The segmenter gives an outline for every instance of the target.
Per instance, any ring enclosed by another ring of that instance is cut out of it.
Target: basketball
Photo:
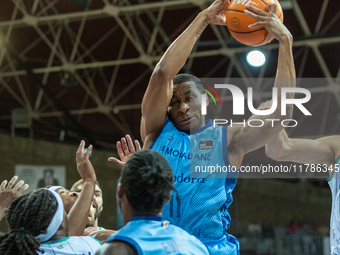
[[[281,6],[277,0],[233,0],[228,6],[226,13],[226,24],[231,35],[239,42],[246,45],[253,46],[258,46],[263,45],[267,43],[266,39],[265,39],[269,32],[265,27],[248,28],[248,25],[258,22],[253,18],[244,13],[246,5],[251,5],[261,10],[265,11],[267,4],[272,3],[277,3],[277,9],[276,14],[283,23],[283,12]]]

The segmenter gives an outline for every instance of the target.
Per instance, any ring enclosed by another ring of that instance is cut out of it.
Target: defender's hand
[[[292,38],[292,36],[288,29],[286,28],[276,14],[277,9],[277,5],[273,3],[269,3],[266,7],[266,11],[261,10],[251,5],[247,5],[246,8],[245,13],[249,16],[257,20],[257,22],[253,24],[249,25],[249,28],[255,28],[263,26],[269,31],[269,33],[266,38],[266,39],[268,43],[272,37],[276,38],[279,41],[288,37],[288,38]]]
[[[106,242],[106,241],[110,235],[111,235],[117,231],[113,230],[99,230],[97,231],[96,231],[92,233],[91,234],[92,237],[102,242],[102,243]]]
[[[261,103],[261,105],[256,109],[261,110],[266,110],[271,108],[272,106],[273,101],[272,100],[268,100],[268,101]]]
[[[23,195],[26,190],[28,189],[29,185],[27,184],[24,185],[24,181],[20,180],[15,186],[15,184],[18,178],[18,176],[14,176],[8,183],[6,179],[1,183],[0,190],[0,220],[5,216],[12,202],[17,198]]]
[[[120,160],[114,157],[112,157],[108,158],[108,161],[112,162],[116,165],[121,169],[123,168],[126,162],[131,156],[134,152],[142,150],[139,142],[138,140],[134,140],[135,146],[134,145],[130,136],[131,135],[126,135],[125,137],[121,138],[121,142],[118,141],[116,145],[117,146],[117,150]]]
[[[91,144],[88,148],[85,154],[84,153],[85,141],[82,140],[80,144],[76,153],[76,156],[77,170],[80,176],[83,180],[84,182],[88,181],[95,182],[96,180],[96,176],[95,171],[89,159],[89,156],[93,148]]]

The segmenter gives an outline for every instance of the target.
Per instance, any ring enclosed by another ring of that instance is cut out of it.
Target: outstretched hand
[[[265,102],[262,102],[258,108],[256,109],[259,110],[266,110],[271,109],[273,102],[273,100],[269,100]],[[254,115],[253,113],[252,115]]]
[[[260,103],[262,104],[256,109],[261,110],[266,110],[271,108],[273,103],[273,101],[271,100],[269,100],[265,102]]]
[[[15,186],[15,184],[18,178],[18,176],[14,176],[7,184],[7,180],[5,180],[1,183],[0,190],[0,221],[6,214],[12,202],[17,198],[23,195],[26,190],[28,189],[29,185],[27,184],[24,185],[24,181],[23,180],[19,181]]]
[[[95,171],[90,160],[89,161],[89,156],[94,146],[90,145],[87,150],[84,154],[85,141],[82,140],[80,144],[76,153],[76,156],[77,170],[81,178],[82,178],[84,182],[88,181],[95,182],[96,180],[96,176]]]
[[[118,141],[116,145],[117,146],[117,150],[120,160],[114,157],[112,157],[108,158],[108,161],[112,162],[116,165],[121,169],[123,168],[126,162],[131,156],[134,152],[142,150],[141,149],[141,147],[139,141],[137,140],[134,141],[134,145],[130,136],[131,135],[126,135],[125,137],[121,138],[121,141]]]
[[[277,4],[273,3],[269,3],[266,7],[266,11],[261,10],[251,5],[247,5],[245,10],[244,12],[249,16],[255,19],[257,22],[248,26],[252,29],[264,26],[269,32],[269,33],[266,37],[266,42],[270,42],[273,37],[277,39],[279,41],[287,36],[292,37],[291,33],[289,31],[283,24],[276,14],[277,10]]]
[[[105,243],[109,236],[110,238],[110,236],[117,231],[113,230],[98,230],[96,231],[91,233],[91,236],[96,239],[103,243]]]
[[[87,227],[86,229],[85,227],[84,234],[82,235],[86,236],[91,234],[92,233],[97,231],[97,228],[93,227]]]
[[[226,25],[226,11],[229,4],[229,0],[216,0],[207,8],[207,12],[206,14],[208,23],[218,25]]]

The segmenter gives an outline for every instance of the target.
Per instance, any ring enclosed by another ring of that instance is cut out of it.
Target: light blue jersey
[[[233,200],[232,196],[232,192],[236,184],[237,173],[234,173],[232,177],[224,175],[211,175],[205,171],[208,166],[230,166],[227,150],[227,127],[213,127],[212,121],[207,122],[205,126],[199,129],[193,134],[189,135],[180,131],[167,119],[161,132],[149,149],[159,151],[169,162],[174,172],[174,184],[180,197],[179,202],[176,198],[176,193],[172,193],[172,198],[170,202],[166,204],[163,210],[163,217],[171,223],[182,228],[202,241],[207,247],[211,254],[239,254],[239,244],[236,238],[228,234],[227,231],[231,220],[228,209]],[[197,173],[197,167],[204,172]]]
[[[328,183],[331,189],[332,195],[332,209],[331,214],[330,231],[331,253],[333,255],[339,255],[340,253],[340,175],[339,168],[336,169],[337,172],[334,171],[331,177],[328,179]],[[337,163],[339,167],[340,162],[340,155],[336,161],[336,165]]]
[[[51,255],[75,255],[73,254],[80,255],[94,255],[99,248],[101,247],[101,243],[95,239],[91,237],[86,236],[82,237],[74,236],[66,237],[58,240],[50,241],[41,244],[39,248],[44,251],[44,253],[38,252],[38,254]]]
[[[174,255],[208,255],[209,253],[207,249],[202,242],[201,242],[195,237],[178,227],[171,225],[167,221],[163,221],[161,216],[142,215],[135,217],[131,220],[121,229],[113,234],[107,239],[106,243],[114,241],[122,241],[128,243],[134,247],[138,255],[161,255],[165,254]]]

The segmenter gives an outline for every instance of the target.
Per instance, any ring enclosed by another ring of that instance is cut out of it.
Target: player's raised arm
[[[92,150],[92,145],[90,145],[84,154],[85,141],[81,141],[81,142],[76,153],[77,170],[84,183],[83,189],[75,203],[71,209],[68,215],[69,224],[68,231],[69,236],[82,236],[88,220],[89,212],[91,204],[93,201],[93,197],[95,189],[96,181],[96,175],[93,167],[89,159],[89,155]]]
[[[167,112],[173,93],[173,85],[172,80],[184,65],[194,45],[208,24],[216,24],[225,25],[225,14],[229,1],[230,0],[216,0],[210,7],[199,13],[195,19],[183,33],[172,43],[156,66],[152,74],[142,102],[142,125],[141,130],[143,130],[142,141],[147,144],[150,136],[155,137],[163,126],[167,116]]]
[[[278,89],[277,93],[278,97],[276,110],[272,114],[264,116],[262,115],[254,115],[248,120],[255,119],[262,120],[265,124],[261,127],[251,127],[248,125],[236,127],[234,128],[233,143],[237,144],[238,152],[242,155],[259,148],[263,146],[267,143],[284,128],[280,123],[285,119],[290,119],[292,115],[293,107],[292,105],[286,105],[286,115],[281,115],[281,87],[295,87],[295,80],[296,76],[292,50],[292,45],[293,39],[291,34],[275,14],[277,6],[274,4],[268,4],[267,8],[271,8],[271,12],[266,12],[258,9],[252,6],[248,6],[246,11],[244,12],[258,21],[250,27],[254,28],[261,26],[266,27],[270,33],[268,37],[274,36],[279,42],[279,51],[277,71],[276,79],[274,87]],[[291,100],[294,96],[293,93],[287,93],[286,98]],[[265,121],[268,119],[276,119],[276,122],[269,121]]]

